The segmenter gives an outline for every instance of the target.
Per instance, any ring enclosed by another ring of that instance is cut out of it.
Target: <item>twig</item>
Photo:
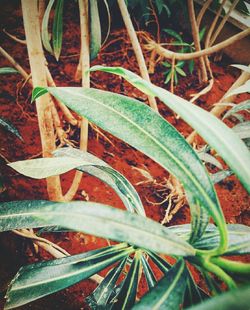
[[[206,11],[209,7],[213,0],[207,0],[200,11],[197,17],[197,25],[199,29],[200,27],[201,21]]]
[[[230,45],[234,44],[234,43],[250,34],[250,28],[247,29],[221,42],[211,47],[209,47],[200,51],[189,53],[179,53],[173,52],[164,48],[159,44],[152,40],[148,41],[147,48],[149,50],[153,50],[155,49],[157,53],[163,57],[168,59],[172,59],[174,56],[176,60],[190,60],[198,58],[202,56],[205,56],[210,55],[223,49]]]
[[[233,101],[236,96],[237,95],[234,95],[227,97],[227,93],[228,94],[233,90],[239,87],[245,83],[250,78],[250,74],[246,72],[243,72],[240,76],[233,84],[229,89],[224,95],[221,99],[219,103],[216,105],[214,107],[210,112],[211,113],[217,117],[220,117],[228,108],[228,106],[220,105],[218,104],[225,103],[229,103]],[[193,143],[196,137],[197,133],[194,131],[186,138],[187,142],[188,142],[191,144]]]
[[[3,29],[3,32],[9,37],[16,42],[21,44],[26,45],[26,40],[24,40],[20,39],[6,31],[7,30]]]
[[[172,58],[171,69],[171,73],[170,88],[170,92],[173,93],[174,93],[174,78],[175,62],[175,57]]]
[[[88,12],[88,0],[79,0],[80,25],[81,31],[81,53],[80,58],[79,65],[81,65],[81,69],[76,72],[81,73],[82,85],[83,88],[90,88],[90,77],[88,71],[90,66],[89,35],[89,28],[88,21],[89,23]],[[64,196],[65,201],[70,201],[74,196],[79,187],[82,177],[82,172],[76,171],[73,181],[71,186],[67,192]],[[88,137],[88,121],[82,117],[80,128],[80,149],[86,151],[87,151]]]
[[[211,47],[217,38],[222,29],[230,16],[231,12],[233,11],[237,4],[238,4],[239,0],[235,0],[231,6],[227,13],[223,18],[221,22],[217,28],[215,32],[211,38],[210,42],[209,43],[209,44]]]
[[[62,248],[54,243],[44,238],[39,237],[30,231],[26,229],[21,229],[23,230],[13,230],[14,233],[20,236],[31,239],[34,243],[56,258],[63,258],[70,255],[67,251]],[[99,284],[100,283],[102,282],[103,278],[97,274],[89,278]]]
[[[121,13],[122,17],[132,44],[134,51],[140,70],[142,78],[150,82],[150,78],[147,69],[143,55],[137,36],[130,17],[127,7],[124,1],[125,0],[117,0]],[[156,101],[154,97],[148,96],[150,106],[156,111],[158,111]]]

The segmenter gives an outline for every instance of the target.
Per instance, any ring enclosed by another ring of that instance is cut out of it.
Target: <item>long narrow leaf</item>
[[[91,165],[78,167],[76,168],[79,170],[87,173],[98,178],[107,184],[115,190],[123,202],[127,209],[131,212],[135,211],[139,214],[145,216],[145,211],[139,196],[138,194],[130,182],[121,174],[106,163],[97,157],[89,153],[81,151],[76,149],[70,148],[62,148],[55,151],[54,154],[56,156],[68,156],[71,158],[80,158],[91,163]]]
[[[143,297],[132,309],[149,309],[153,310],[162,309],[174,310],[179,309],[183,301],[187,279],[187,270],[185,264],[183,260],[179,260],[169,271],[166,276],[163,277],[152,290]]]
[[[94,235],[118,241],[125,241],[140,247],[165,254],[182,255],[187,255],[191,256],[195,254],[195,249],[185,241],[168,232],[167,228],[151,220],[144,217],[100,204],[96,203],[84,202],[78,201],[66,203],[59,203],[47,201],[18,201],[16,202],[8,202],[0,204],[0,231],[6,231],[15,229],[50,226],[56,225],[72,229]]]
[[[143,272],[144,272],[147,283],[149,289],[151,289],[156,285],[157,281],[153,272],[145,256],[142,256],[141,260],[143,268]]]
[[[23,141],[23,139],[19,132],[13,124],[4,118],[2,117],[0,117],[0,126],[1,126],[13,134],[21,140]]]
[[[0,74],[15,74],[19,73],[17,70],[11,67],[1,67],[0,70]]]
[[[136,251],[136,252],[129,270],[127,275],[119,292],[115,299],[113,304],[111,308],[113,310],[113,309],[120,310],[131,309],[134,304],[136,299],[136,295],[138,287],[140,264],[142,253],[140,250]]]
[[[188,309],[191,310],[215,310],[213,309],[220,310],[244,310],[249,309],[250,299],[250,286],[245,286],[247,287],[240,288],[236,290],[231,290],[216,297],[209,299],[201,304],[195,306],[191,308]]]
[[[101,47],[101,28],[99,12],[98,5],[98,0],[93,0],[91,1],[90,2],[90,58],[91,60],[95,59],[99,52]]]
[[[223,119],[227,118],[237,112],[246,110],[250,109],[250,100],[245,100],[247,101],[244,101],[238,104],[233,105],[231,109],[226,112],[223,118]]]
[[[51,54],[53,54],[53,51],[50,42],[50,35],[48,30],[49,18],[51,10],[55,0],[50,0],[45,11],[44,16],[42,22],[42,26],[41,35],[43,44],[45,49]]]
[[[59,60],[60,55],[62,46],[63,26],[62,19],[63,21],[63,10],[64,0],[57,0],[55,10],[55,14],[53,22],[53,27],[52,38],[54,55],[57,61]]]
[[[11,309],[25,304],[45,296],[63,289],[87,278],[118,261],[125,258],[134,251],[132,248],[128,249],[108,251],[106,249],[97,250],[78,255],[68,257],[57,260],[52,260],[27,266],[20,269],[16,276],[11,283],[6,296],[7,300],[5,307],[5,309]]]
[[[250,166],[250,155],[245,145],[227,126],[216,117],[191,103],[173,94],[146,81],[142,79],[135,74],[122,68],[117,68],[96,66],[91,69],[91,71],[99,70],[116,74],[122,76],[137,88],[148,94],[156,96],[177,113],[191,126],[219,153],[239,178],[250,194],[250,170],[244,168]]]
[[[119,266],[116,266],[107,274],[103,280],[99,285],[94,291],[93,293],[86,298],[85,302],[87,302],[91,308],[95,309],[99,307],[105,307],[108,303],[110,297],[114,290],[117,281],[126,263],[126,258],[117,265]]]

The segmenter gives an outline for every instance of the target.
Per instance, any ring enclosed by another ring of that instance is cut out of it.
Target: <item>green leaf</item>
[[[235,133],[242,139],[245,139],[250,138],[250,121],[246,121],[241,123],[240,123],[236,125],[232,128]]]
[[[64,0],[57,0],[56,2],[55,13],[53,23],[52,38],[54,55],[57,61],[59,60],[60,55],[62,46],[63,26],[62,20],[63,18],[63,10]]]
[[[99,70],[116,74],[123,77],[136,87],[142,90],[149,89],[149,93],[159,97],[162,101],[177,113],[191,126],[219,153],[239,178],[248,191],[250,192],[250,170],[245,169],[246,166],[250,165],[250,155],[245,145],[227,126],[216,117],[191,103],[175,95],[144,80],[135,74],[125,69],[108,67],[95,66],[90,70],[93,71]]]
[[[232,108],[228,111],[227,111],[223,117],[223,119],[227,118],[232,115],[236,113],[237,112],[246,110],[250,109],[250,100],[245,100],[247,101],[244,101],[238,104],[233,104]]]
[[[136,299],[136,295],[138,287],[140,264],[142,254],[141,250],[137,250],[135,254],[131,265],[127,275],[119,292],[117,296],[115,297],[114,302],[111,308],[112,309],[123,310],[127,309],[131,309],[134,304]]]
[[[45,11],[44,16],[42,22],[42,28],[41,32],[42,40],[44,47],[49,53],[53,55],[53,51],[50,42],[50,35],[48,30],[49,20],[50,13],[55,0],[50,0]]]
[[[212,180],[214,184],[221,182],[223,180],[229,176],[232,175],[232,171],[228,170],[223,170],[221,171],[220,171],[216,173],[210,175],[210,177]]]
[[[143,267],[143,271],[147,282],[148,288],[151,289],[156,285],[157,281],[155,276],[148,262],[147,257],[146,259],[144,255],[141,258],[141,262]]]
[[[220,310],[244,310],[249,309],[250,299],[250,286],[245,286],[247,287],[240,287],[239,289],[235,290],[231,290],[216,297],[212,298],[209,299],[201,304],[195,306],[191,308],[188,309],[191,310],[215,310],[213,309]]]
[[[194,60],[192,60],[188,62],[189,73],[190,72],[192,75],[194,68],[194,64],[195,66]]]
[[[32,100],[32,102],[37,99],[41,96],[47,93],[48,92],[47,89],[46,89],[42,87],[35,87],[37,88],[33,89],[32,94],[31,102]]]
[[[168,73],[164,82],[166,84],[168,84],[170,80],[172,75],[171,71],[171,69]]]
[[[173,234],[165,227],[151,220],[144,217],[100,204],[91,202],[85,202],[77,201],[65,203],[59,203],[47,201],[18,201],[12,202],[0,203],[0,231],[6,231],[16,229],[52,226],[56,225],[93,235],[118,241],[125,241],[136,246],[165,254],[182,255],[187,255],[191,256],[195,254],[195,249],[189,244]]]
[[[228,241],[228,247],[223,255],[239,255],[250,254],[250,227],[240,224],[227,224],[228,236],[229,240]],[[216,247],[219,243],[219,238],[220,240],[219,234],[215,225],[209,224],[202,238],[194,243],[195,248],[199,249],[203,249],[207,250]],[[183,225],[179,225],[170,227],[169,230],[183,239],[188,240],[191,228],[189,224],[185,224]]]
[[[166,28],[164,28],[163,31],[171,36],[175,38],[180,42],[183,42],[182,38],[179,33],[178,33],[172,29]]]
[[[177,136],[171,141],[166,139],[168,136],[165,132],[164,140],[170,148],[173,142],[175,156],[181,156],[185,148],[185,157],[180,160],[193,171],[188,181],[185,177],[188,173],[184,171],[180,175],[173,165],[166,165],[165,162],[159,161],[159,156],[155,152],[151,156],[151,152],[144,148],[140,150],[155,160],[168,170],[182,182],[187,194],[191,209],[193,225],[193,235],[190,240],[194,240],[200,237],[207,224],[207,218],[205,210],[213,217],[223,235],[226,235],[225,228],[224,216],[219,204],[218,199],[212,184],[204,168],[201,169],[201,162],[193,157],[193,149],[183,144],[178,152],[176,148],[178,143]],[[209,133],[210,126],[209,121],[216,124],[219,130],[222,126],[222,132],[230,136],[230,151],[231,153],[232,140],[235,141],[232,131],[215,117],[209,113],[181,98],[174,95],[167,91],[147,82],[131,72],[122,68],[103,67],[97,66],[91,69],[92,71],[99,70],[114,73],[123,77],[135,86],[148,94],[153,94],[158,96],[163,102],[168,103],[170,107],[183,117],[187,121],[198,131],[204,132],[203,126],[206,127],[204,135],[208,134],[209,140],[213,141],[215,146],[214,139],[215,134],[212,126]],[[247,178],[250,173],[242,170],[242,164],[238,160],[239,153],[237,151],[237,160],[234,158],[237,163],[233,163],[241,168],[240,175],[244,177],[244,181],[248,186],[250,192],[250,184]],[[236,136],[236,143],[238,147],[241,142],[243,145],[239,150],[243,149],[244,160],[250,161],[249,153],[245,154],[246,147]],[[219,142],[216,147],[219,145],[220,149],[222,144],[221,139],[221,133],[216,132]],[[190,167],[188,161],[194,158],[195,166]],[[156,126],[156,119],[149,130],[155,131]],[[165,131],[161,127],[161,132],[157,138],[160,143],[160,135]],[[74,106],[74,110],[79,113],[81,110]],[[131,104],[131,112],[138,115],[138,111],[134,112]],[[226,156],[231,158],[227,148]],[[129,141],[124,140],[135,147],[137,147]],[[208,119],[208,122],[204,122],[203,118]],[[190,154],[187,162],[187,152]],[[72,108],[72,104],[68,105],[65,100],[65,103]],[[117,136],[124,139],[121,135]],[[200,173],[196,172],[200,169]],[[108,125],[106,130],[109,130]],[[115,131],[113,134],[117,135]],[[89,117],[84,113],[87,118]]]
[[[54,154],[56,156],[67,156],[71,158],[77,158],[90,163],[91,164],[87,166],[75,167],[79,170],[87,173],[98,178],[114,189],[122,200],[128,211],[132,212],[136,212],[141,215],[145,217],[145,211],[139,196],[138,194],[130,182],[121,174],[106,163],[97,157],[89,153],[68,147],[69,148],[62,148],[55,151]]]
[[[175,68],[176,70],[180,75],[185,77],[186,75],[186,74],[180,67],[176,66]]]
[[[22,174],[29,177],[36,179],[40,179],[48,177],[62,174],[82,165],[91,165],[91,162],[86,162],[81,159],[73,158],[65,157],[58,158],[40,158],[28,160],[19,161],[8,164],[9,166],[17,171]]]
[[[115,286],[118,279],[121,273],[122,272],[127,260],[127,258],[123,260],[109,272],[98,286],[91,295],[88,296],[85,300],[91,308],[91,309],[95,309],[98,307],[103,307],[107,306],[109,300],[111,295],[114,291]]]
[[[142,298],[132,309],[150,309],[154,310],[161,309],[175,310],[180,308],[180,306],[183,302],[187,279],[187,270],[184,261],[180,259],[168,272],[167,275],[162,278],[152,290],[144,296]]]
[[[0,69],[0,74],[15,74],[19,73],[17,70],[11,67],[3,67],[1,68]]]
[[[22,174],[36,179],[40,179],[62,174],[76,168],[80,171],[85,172],[98,178],[113,188],[117,193],[126,207],[131,212],[136,212],[141,215],[145,216],[145,211],[139,196],[134,188],[128,180],[121,174],[103,161],[91,154],[76,149],[70,148],[61,148],[54,152],[54,155],[59,156],[58,158],[42,158],[15,162],[8,164],[11,167]]]
[[[10,122],[4,118],[0,117],[0,126],[4,126],[2,127],[7,130],[13,134],[21,140],[23,141],[23,139],[19,132],[16,128],[16,127],[13,126],[11,122]]]
[[[214,166],[220,169],[223,169],[223,167],[221,163],[213,156],[208,153],[201,151],[203,152],[197,152],[198,155],[200,159],[206,163],[212,164]]]
[[[89,2],[90,6],[90,59],[92,60],[96,58],[100,50],[101,46],[101,28],[99,12],[98,6],[98,2],[97,0],[93,0]]]
[[[11,309],[25,304],[63,289],[81,281],[86,279],[116,262],[122,260],[130,254],[134,252],[133,248],[128,248],[119,246],[109,247],[85,253],[54,260],[46,261],[26,266],[21,268],[11,283],[6,296],[7,300],[5,307],[5,309]]]

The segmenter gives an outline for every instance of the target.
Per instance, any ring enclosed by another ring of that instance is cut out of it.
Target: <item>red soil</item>
[[[107,133],[103,133],[109,141],[90,129],[88,151],[101,158],[127,177],[135,187],[141,198],[148,217],[160,222],[163,218],[167,203],[160,204],[169,192],[166,188],[162,193],[160,184],[170,175],[165,170],[141,153]],[[15,137],[1,129],[0,133],[1,149],[1,154],[10,161],[15,161],[40,156],[41,147],[35,108],[30,102],[31,89],[27,86],[22,88],[23,84],[19,75],[2,76],[0,87],[2,95],[0,99],[0,115],[10,120],[19,130],[25,142],[18,141]],[[78,60],[79,46],[79,31],[77,18],[72,19],[72,13],[65,16],[65,24],[62,56],[58,64],[48,55],[49,67],[54,78],[57,86],[79,86],[74,80],[74,76]],[[236,177],[232,176],[215,186],[228,223],[241,223],[249,225],[250,221],[249,208],[249,198],[246,192],[239,182]],[[1,172],[4,176],[5,190],[0,196],[1,201],[32,199],[47,199],[47,195],[44,180],[32,180],[18,174],[6,166],[5,161],[1,160]],[[61,292],[52,295],[17,309],[87,309],[82,300],[94,289],[95,285],[92,281],[87,280]],[[124,31],[120,31],[113,34],[110,39],[121,39],[102,51],[92,65],[99,64],[114,66],[122,66],[138,73],[137,65],[127,37]],[[102,202],[117,208],[124,208],[120,199],[110,188],[95,178],[85,174],[75,199],[84,201],[86,192],[90,201]],[[205,109],[210,110],[213,104],[217,102],[236,79],[238,75],[237,71],[225,65],[221,66],[213,64],[212,68],[215,76],[215,83],[210,93],[197,100],[197,104]],[[87,251],[107,245],[107,241],[102,239],[80,233],[65,233],[61,234],[45,235],[51,240],[73,254]],[[2,235],[1,242],[6,252],[6,268],[10,268],[8,257],[14,254],[18,257],[12,265],[12,274],[19,265],[17,260],[24,257],[24,253],[28,254],[27,262],[32,262],[51,257],[41,249],[37,255],[31,249],[29,242],[15,237],[11,233]],[[96,72],[91,75],[92,87],[124,94],[146,102],[146,96],[118,77],[100,72]],[[5,35],[2,35],[2,46],[29,72],[27,52],[25,46],[14,42]],[[10,8],[6,5],[2,23],[9,32],[22,38],[24,34],[20,9],[14,9],[13,15],[7,14]],[[180,84],[175,88],[175,92],[183,98],[190,99],[190,94],[200,91],[196,75],[189,76],[180,80]],[[186,137],[193,130],[181,120],[177,120],[172,112],[159,102],[160,113],[170,122]],[[185,223],[190,221],[188,206],[184,206],[172,220],[170,225]],[[152,82],[165,88],[163,70],[162,66],[157,65],[156,72],[152,77]],[[141,168],[148,171],[154,180],[154,183],[137,183],[146,180],[134,167]],[[73,176],[72,172],[62,176],[62,183],[65,191],[70,186]],[[79,129],[70,127],[69,138],[75,141],[79,136]],[[0,56],[0,67],[9,66],[8,62]],[[140,296],[145,291],[146,284],[144,279],[141,284]],[[1,281],[1,288],[5,288],[6,282]],[[20,239],[24,249],[20,249]],[[240,96],[239,101],[243,100],[245,96]],[[18,243],[19,251],[15,249]],[[196,273],[196,280],[200,280]],[[10,243],[15,244],[9,248]],[[27,263],[23,260],[20,264]],[[69,126],[65,123],[65,129]]]

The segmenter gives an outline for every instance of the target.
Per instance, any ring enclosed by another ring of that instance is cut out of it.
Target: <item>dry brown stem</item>
[[[131,41],[138,64],[142,78],[150,82],[150,78],[148,72],[145,62],[141,47],[138,40],[135,30],[133,25],[126,5],[124,1],[125,0],[117,0],[121,13],[124,23]],[[148,97],[150,106],[156,111],[158,111],[158,109],[155,98],[150,96]]]
[[[194,6],[193,0],[188,0],[188,8],[190,21],[191,25],[192,33],[194,44],[196,51],[201,51],[201,48],[199,36],[199,29],[197,24],[195,15]],[[200,68],[201,72],[201,76],[202,82],[207,82],[208,78],[207,73],[205,62],[203,57],[202,55],[199,59]]]
[[[209,7],[213,0],[207,0],[200,11],[197,17],[197,25],[199,29],[200,27],[200,25],[203,17],[206,12],[206,11]]]
[[[37,1],[33,0],[22,0],[22,6],[24,26],[27,44],[30,65],[31,69],[33,86],[47,87],[47,84],[44,57],[40,35],[40,25],[39,25]],[[42,148],[44,157],[50,157],[55,148],[55,138],[51,111],[50,94],[46,94],[36,100],[36,104],[39,128],[40,131]],[[50,199],[56,201],[60,201],[63,199],[61,189],[60,178],[58,176],[47,178],[47,191]]]
[[[209,47],[200,51],[189,53],[179,53],[173,52],[164,48],[159,44],[152,40],[148,41],[147,48],[147,49],[151,51],[155,49],[157,53],[163,57],[168,59],[172,59],[174,56],[176,60],[190,60],[198,58],[202,56],[205,56],[210,55],[223,49],[230,45],[231,45],[249,35],[250,35],[250,28],[247,29],[211,47]]]

